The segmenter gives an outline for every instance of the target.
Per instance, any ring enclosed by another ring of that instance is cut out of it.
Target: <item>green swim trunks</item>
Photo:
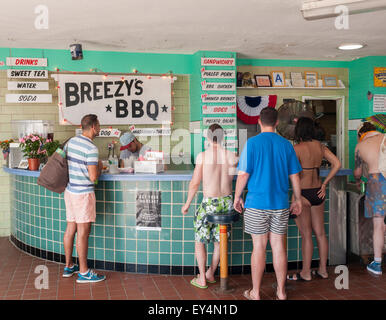
[[[195,214],[194,221],[195,241],[197,241],[205,243],[209,243],[210,241],[219,242],[220,240],[220,230],[218,224],[213,224],[208,222],[207,217],[208,214],[218,214],[221,212],[227,212],[233,210],[233,202],[232,195],[227,196],[215,198],[203,198],[201,203]],[[228,239],[231,233],[228,231]],[[228,225],[228,230],[230,229]]]

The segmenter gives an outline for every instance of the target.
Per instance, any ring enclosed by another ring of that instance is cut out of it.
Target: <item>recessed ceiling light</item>
[[[355,43],[351,43],[349,44],[343,44],[338,47],[338,49],[343,50],[354,50],[359,49],[364,47],[364,45],[363,44]]]

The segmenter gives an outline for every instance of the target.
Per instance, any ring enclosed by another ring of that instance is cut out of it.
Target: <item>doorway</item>
[[[344,149],[345,151],[344,142],[344,97],[317,97],[303,96],[301,100],[312,108],[316,116],[316,123],[319,128],[321,142],[327,146],[338,158],[344,166]]]

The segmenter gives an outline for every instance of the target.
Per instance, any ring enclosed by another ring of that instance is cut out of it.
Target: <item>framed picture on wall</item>
[[[305,87],[317,87],[319,86],[318,81],[318,73],[316,72],[310,72],[306,71],[305,74]]]
[[[258,87],[270,87],[272,86],[270,76],[268,75],[254,75],[255,80],[257,88]]]
[[[271,72],[272,86],[277,87],[285,87],[285,75],[283,71],[273,71]]]
[[[291,83],[293,87],[303,87],[304,85],[304,83],[302,77],[302,73],[300,72],[292,72],[290,73],[291,79]]]
[[[338,87],[338,80],[337,76],[331,75],[323,75],[322,77],[323,83],[323,87]]]

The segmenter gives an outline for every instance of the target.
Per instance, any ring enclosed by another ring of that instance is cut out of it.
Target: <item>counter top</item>
[[[126,173],[114,174],[102,174],[98,180],[103,181],[190,181],[192,177],[193,171],[189,170],[169,170],[163,173],[153,174],[130,174]],[[3,170],[8,173],[16,175],[35,177],[39,177],[41,171],[33,171],[21,169],[14,169],[3,167]]]
[[[190,181],[192,177],[193,171],[191,170],[169,170],[163,173],[153,174],[130,174],[126,173],[114,174],[102,174],[99,178],[100,181]],[[21,169],[14,169],[3,167],[4,171],[11,174],[18,175],[34,177],[38,177],[41,173],[38,171],[33,171]],[[347,169],[343,168],[338,171],[337,176],[348,176],[353,174],[351,169]],[[331,169],[320,169],[320,177],[326,177]]]

